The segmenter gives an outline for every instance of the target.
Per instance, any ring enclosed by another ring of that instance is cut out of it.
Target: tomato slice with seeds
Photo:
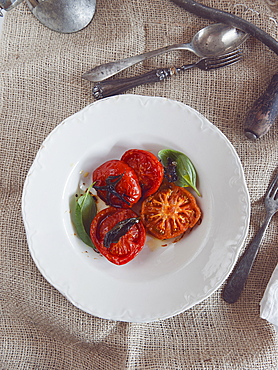
[[[181,235],[186,231],[196,225],[196,224],[200,219],[201,215],[201,211],[197,204],[194,196],[186,189],[175,185],[172,183],[161,186],[163,187],[154,194],[143,201],[141,212],[141,218],[144,225],[149,232],[157,238],[161,240],[173,238]]]
[[[94,187],[97,191],[99,197],[108,205],[121,208],[130,208],[141,199],[141,189],[138,178],[134,170],[126,163],[120,160],[109,160],[101,165],[93,171],[92,180],[95,182]]]
[[[164,170],[163,166],[157,157],[152,153],[144,150],[136,149],[130,149],[123,154],[121,160],[125,162],[132,168],[133,168],[139,180],[140,185],[142,189],[142,194],[144,198],[145,198],[157,191],[161,184],[164,176]]]
[[[146,232],[142,220],[132,225],[126,233],[115,243],[111,243],[109,247],[105,247],[104,242],[106,234],[120,222],[127,219],[134,218],[138,218],[137,214],[130,209],[121,209],[112,207],[108,207],[99,212],[92,221],[90,231],[90,236],[93,243],[100,253],[111,262],[117,265],[122,265],[127,263],[133,259],[142,249],[144,245],[146,237]]]

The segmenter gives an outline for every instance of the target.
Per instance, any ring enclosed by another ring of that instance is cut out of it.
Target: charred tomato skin
[[[123,208],[129,208],[139,201],[142,194],[141,189],[138,178],[135,172],[128,164],[123,161],[119,160],[109,160],[104,163],[94,170],[92,176],[92,180],[95,184],[98,195],[106,204],[116,207]],[[114,194],[110,193],[106,190],[98,190],[97,187],[105,187],[107,184],[107,179],[111,177],[116,177],[119,176],[119,180],[115,186],[115,190],[119,196],[119,197]]]
[[[148,151],[137,149],[130,149],[125,152],[121,158],[121,160],[128,164],[132,168],[133,168],[139,180],[140,185],[142,189],[142,194],[143,198],[145,198],[152,194],[156,192],[160,186],[163,180],[164,174],[164,170],[163,166],[157,157],[152,153]]]
[[[135,217],[139,217],[130,209],[122,209],[111,207],[107,207],[98,213],[91,223],[90,234],[91,239],[95,246],[102,255],[115,265],[122,265],[128,263],[141,251],[145,243],[146,235],[146,231],[142,221],[140,221],[132,226],[125,235],[122,236],[117,243],[112,243],[108,249],[104,245],[104,239],[106,234],[116,225],[123,220]]]
[[[145,199],[142,204],[141,213],[141,220],[146,228],[152,235],[161,240],[173,238],[180,236],[188,230],[194,227],[201,218],[201,211],[194,196],[187,190],[172,183],[166,183],[154,194]]]

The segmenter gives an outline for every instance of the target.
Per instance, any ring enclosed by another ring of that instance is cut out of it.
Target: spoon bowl
[[[75,1],[67,0],[25,0],[34,16],[45,26],[57,32],[64,33],[74,33],[86,27],[91,21],[94,15],[96,6],[96,0],[73,0]]]
[[[192,40],[190,44],[184,44],[185,47],[200,57],[213,57],[228,53],[236,48],[242,44],[249,36],[249,35],[240,30],[233,27],[222,24],[213,24],[202,29],[196,33]]]
[[[213,24],[206,27],[197,32],[190,43],[175,44],[152,51],[117,61],[103,64],[92,69],[82,75],[82,78],[90,81],[97,82],[102,81],[118,73],[131,66],[150,58],[175,50],[188,50],[200,57],[215,57],[226,53],[235,49],[245,41],[250,36],[242,31],[230,26],[219,23]]]

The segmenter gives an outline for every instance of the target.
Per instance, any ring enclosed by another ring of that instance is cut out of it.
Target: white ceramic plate
[[[56,127],[43,143],[28,174],[24,187],[22,203],[23,216],[30,252],[41,274],[71,302],[82,310],[101,318],[133,322],[147,322],[167,318],[185,311],[208,297],[224,282],[234,265],[247,233],[250,213],[250,203],[242,166],[234,148],[224,135],[204,117],[193,109],[181,103],[160,97],[148,97],[132,95],[122,95],[95,102],[69,118]],[[78,239],[72,226],[69,208],[69,202],[76,192],[80,179],[106,160],[118,158],[129,148],[137,148],[149,150],[156,154],[160,149],[171,148],[184,152],[194,163],[199,176],[199,186],[202,196],[198,201],[203,213],[202,223],[187,236],[175,244],[168,243],[166,248],[149,240],[136,258],[125,266],[116,266],[97,254]]]

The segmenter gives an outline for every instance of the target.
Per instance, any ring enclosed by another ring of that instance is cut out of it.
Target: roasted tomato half
[[[167,183],[159,190],[154,194],[143,201],[141,213],[141,218],[146,229],[157,238],[162,240],[176,237],[181,235],[186,231],[196,225],[201,216],[201,212],[193,195],[188,191],[185,188],[179,187],[171,183]]]
[[[129,166],[133,168],[139,180],[140,185],[142,189],[142,194],[144,198],[156,192],[160,186],[162,182],[164,175],[164,170],[163,166],[155,155],[150,152],[142,150],[136,149],[130,149],[124,153],[121,159],[122,161],[126,162]]]
[[[141,197],[141,189],[138,178],[134,170],[126,163],[120,160],[109,160],[98,167],[93,173],[92,178],[95,183],[94,187],[97,191],[99,197],[108,205],[121,208],[131,208]]]
[[[95,246],[101,254],[107,258],[111,262],[117,265],[122,265],[127,263],[130,261],[140,252],[144,245],[146,237],[146,232],[142,222],[139,220],[137,215],[130,209],[120,209],[112,207],[108,207],[99,212],[92,221],[90,231],[90,236]],[[134,219],[138,220],[132,224],[129,228],[125,228],[125,233],[122,232],[121,226],[124,221],[134,220]],[[107,245],[105,242],[107,235],[113,233],[112,237]]]

